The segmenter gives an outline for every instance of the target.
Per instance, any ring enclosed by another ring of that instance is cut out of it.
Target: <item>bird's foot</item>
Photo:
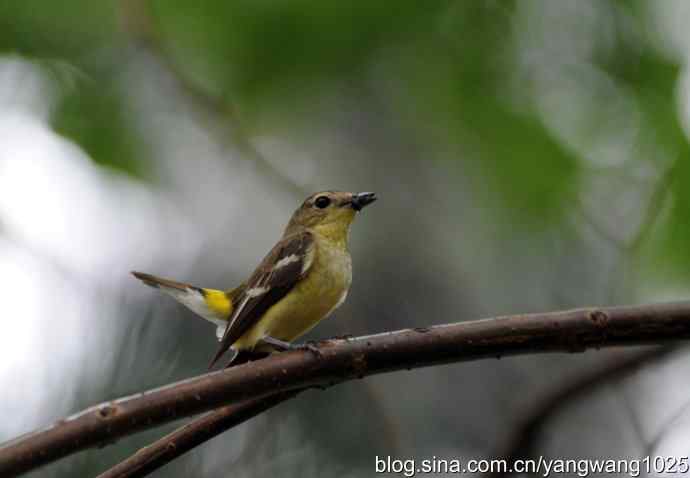
[[[262,340],[265,344],[269,345],[278,351],[303,350],[308,350],[318,358],[322,358],[322,353],[313,341],[297,344],[290,342],[285,341],[269,336],[265,336]]]
[[[307,350],[313,354],[318,358],[324,357],[321,351],[313,341],[308,342],[299,344],[292,344],[294,349],[303,350]]]

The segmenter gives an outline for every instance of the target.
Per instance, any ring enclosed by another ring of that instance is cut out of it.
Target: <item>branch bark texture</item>
[[[99,475],[97,478],[139,478],[147,475],[181,455],[227,430],[238,425],[296,395],[299,391],[289,391],[262,398],[224,406],[201,417],[163,437],[151,444],[139,450],[135,454]]]
[[[351,339],[336,339],[320,343],[320,357],[307,350],[275,354],[265,359],[193,378],[161,388],[95,406],[46,428],[16,439],[0,447],[0,476],[16,475],[89,447],[103,446],[131,433],[222,406],[307,387],[326,387],[348,380],[381,373],[447,363],[513,355],[550,352],[581,352],[589,348],[661,343],[690,338],[690,301],[625,307],[580,309],[567,311],[510,316],[423,328],[410,329]]]

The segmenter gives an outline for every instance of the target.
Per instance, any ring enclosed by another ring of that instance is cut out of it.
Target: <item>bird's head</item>
[[[308,197],[293,215],[286,229],[286,235],[300,228],[309,229],[337,241],[346,240],[349,227],[358,212],[377,199],[375,193],[367,192],[357,193],[334,191],[325,191],[315,193]]]

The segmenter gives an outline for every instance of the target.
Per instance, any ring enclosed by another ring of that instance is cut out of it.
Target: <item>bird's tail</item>
[[[221,340],[233,309],[233,291],[227,293],[220,290],[201,288],[187,284],[166,279],[142,272],[131,272],[134,276],[145,284],[158,289],[170,296],[203,318],[212,322],[217,325],[216,335]]]

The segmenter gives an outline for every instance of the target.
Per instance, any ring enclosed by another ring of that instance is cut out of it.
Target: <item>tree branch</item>
[[[191,421],[171,433],[140,449],[134,454],[100,475],[96,478],[129,478],[146,476],[199,445],[259,414],[293,397],[305,389],[295,391],[246,402],[240,407],[229,405],[216,410]],[[370,385],[361,390],[367,394],[371,404],[378,407],[377,413],[386,414],[385,410],[381,407],[378,399],[372,395],[372,389]],[[388,445],[394,449],[398,447],[398,440],[396,435],[391,432],[389,423],[386,437]],[[233,366],[238,364],[234,361]]]
[[[211,412],[195,420],[141,449],[136,453],[100,475],[96,478],[126,478],[143,477],[197,446],[233,427],[240,424],[296,395],[300,391],[288,391],[263,398],[225,406]]]
[[[105,445],[134,432],[232,403],[266,397],[277,393],[311,387],[324,388],[344,381],[381,373],[441,364],[520,354],[555,352],[581,352],[589,348],[669,342],[690,337],[690,302],[635,306],[581,309],[557,312],[510,316],[424,328],[409,329],[353,339],[336,339],[320,343],[320,357],[308,351],[298,351],[275,354],[265,359],[193,378],[154,390],[95,406],[46,428],[16,439],[0,448],[0,475],[7,476],[24,472],[86,448]]]

